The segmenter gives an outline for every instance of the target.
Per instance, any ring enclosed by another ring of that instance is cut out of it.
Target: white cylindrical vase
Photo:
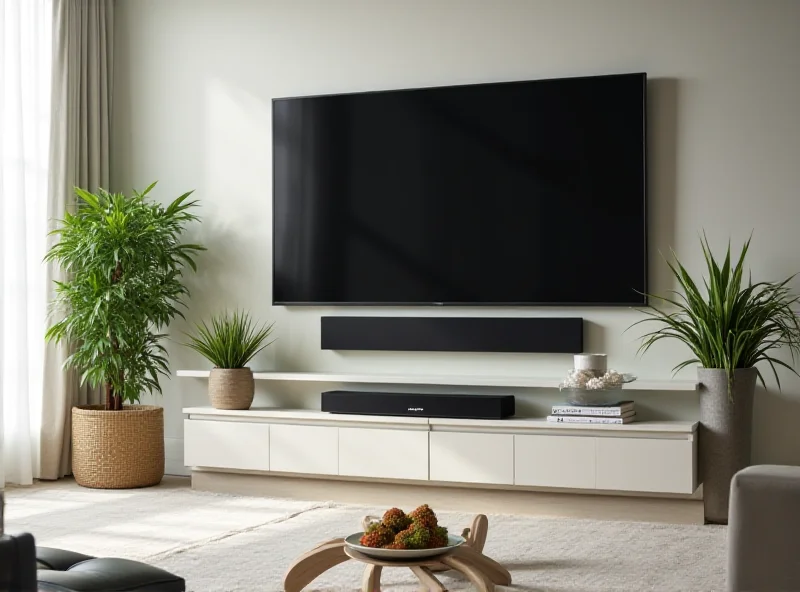
[[[601,375],[607,371],[607,358],[606,354],[574,354],[574,370],[587,370],[594,371],[596,374]]]

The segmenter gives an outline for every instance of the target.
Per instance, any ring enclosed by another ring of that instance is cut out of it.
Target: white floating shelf
[[[333,414],[317,410],[305,409],[261,408],[257,407],[246,410],[224,410],[211,407],[191,407],[183,409],[183,413],[189,415],[193,418],[208,417],[221,417],[229,419],[248,420],[258,419],[263,420],[278,420],[312,424],[321,422],[388,424],[402,424],[418,426],[428,426],[430,418],[411,416],[388,416],[345,414]]]
[[[231,421],[276,420],[301,423],[311,425],[320,423],[363,424],[405,424],[425,428],[432,431],[447,427],[454,427],[475,429],[482,428],[506,428],[518,432],[547,430],[552,431],[608,431],[628,433],[641,432],[679,433],[691,434],[696,431],[698,423],[693,421],[644,421],[625,424],[588,424],[547,422],[545,418],[517,417],[495,420],[366,415],[332,414],[316,410],[271,408],[252,408],[248,410],[221,410],[210,407],[189,407],[181,410],[192,419],[224,418]]]
[[[503,387],[512,388],[557,388],[562,379],[542,377],[519,377],[452,375],[367,374],[311,372],[300,372],[254,371],[254,379],[291,382],[339,383],[432,385],[445,386]],[[633,391],[696,391],[698,386],[695,380],[637,380],[623,388]],[[177,377],[208,378],[210,370],[177,370]]]

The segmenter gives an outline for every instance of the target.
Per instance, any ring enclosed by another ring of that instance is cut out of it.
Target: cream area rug
[[[33,532],[39,545],[63,548],[98,556],[116,556],[144,561],[185,577],[188,590],[195,592],[282,591],[282,577],[292,560],[319,542],[358,531],[361,517],[383,510],[337,504],[212,494],[192,491],[185,479],[167,478],[161,486],[142,490],[112,491],[86,490],[68,481],[7,490],[7,532]],[[498,587],[498,591],[567,592],[720,591],[724,589],[725,527],[565,519],[548,517],[489,515],[490,529],[485,553],[507,566],[515,583],[510,587]],[[350,561],[327,572],[307,588],[308,592],[359,591],[363,566]],[[404,568],[384,570],[383,589],[388,592],[417,591],[414,576]],[[472,520],[470,515],[439,511],[440,521],[458,534]],[[440,577],[449,590],[470,590],[468,582],[445,575]]]

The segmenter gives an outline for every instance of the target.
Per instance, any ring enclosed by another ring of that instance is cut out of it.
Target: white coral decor
[[[595,373],[590,370],[571,370],[568,375],[567,379],[558,386],[561,388],[575,388],[591,390],[600,390],[617,388],[621,387],[624,382],[624,376],[612,369],[608,371],[600,377],[595,376]]]
[[[606,385],[605,388],[613,388],[621,386],[624,382],[624,376],[614,370],[609,370],[604,375],[602,379]]]
[[[605,384],[602,378],[593,378],[589,380],[586,384],[586,388],[590,390],[600,390],[605,388]]]
[[[566,380],[560,384],[560,388],[586,388],[587,383],[591,380],[595,378],[595,373],[590,370],[571,370],[568,374],[568,376]]]

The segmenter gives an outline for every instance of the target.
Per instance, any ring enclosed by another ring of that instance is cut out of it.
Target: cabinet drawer
[[[339,428],[339,476],[358,476],[378,478],[428,480],[428,431],[360,428]]]
[[[514,472],[516,485],[595,489],[595,438],[575,436],[523,435],[514,435]]]
[[[498,484],[514,484],[514,436],[510,434],[493,434],[446,432],[430,432],[430,479],[434,481]]]
[[[188,420],[184,421],[184,464],[188,466],[269,471],[269,439],[270,425],[263,423],[230,422],[224,421]]]
[[[270,429],[270,471],[336,475],[338,471],[338,428],[322,426],[307,426],[284,424],[271,424]]]
[[[694,440],[668,439],[650,439],[597,437],[597,452],[596,485],[597,489],[692,494],[696,488],[695,457]]]

